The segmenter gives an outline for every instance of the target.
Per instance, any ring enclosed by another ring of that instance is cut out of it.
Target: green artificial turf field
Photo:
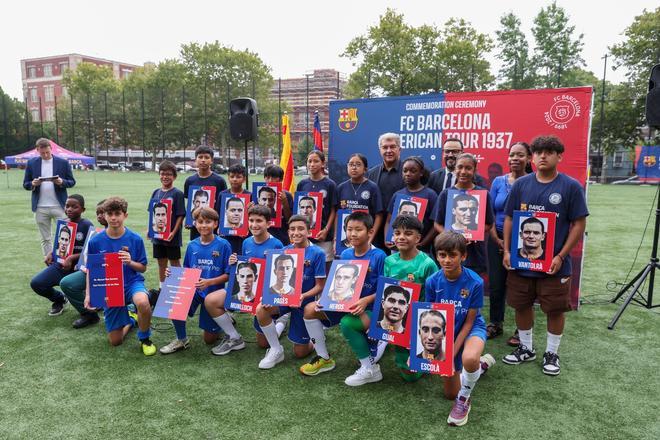
[[[519,366],[504,365],[499,359],[510,350],[503,337],[487,343],[487,349],[499,362],[476,386],[468,425],[452,429],[445,424],[452,403],[441,398],[442,386],[440,377],[428,377],[415,384],[403,384],[394,366],[391,350],[381,361],[384,381],[354,389],[342,383],[358,366],[337,329],[328,330],[328,345],[338,363],[335,371],[311,378],[302,376],[297,370],[302,361],[293,358],[289,342],[285,342],[287,360],[271,371],[260,371],[256,365],[265,353],[252,342],[245,350],[223,357],[214,357],[200,339],[196,316],[188,329],[193,335],[192,349],[168,356],[143,357],[133,331],[123,346],[110,348],[102,325],[76,331],[70,326],[77,314],[70,305],[60,317],[48,317],[49,302],[30,291],[29,280],[42,266],[38,232],[29,208],[29,193],[21,188],[22,171],[0,174],[1,227],[0,287],[0,438],[63,438],[70,439],[113,438],[273,439],[378,438],[435,439],[445,437],[479,439],[503,438],[598,439],[660,438],[660,378],[657,372],[660,359],[660,317],[657,312],[630,306],[613,332],[605,327],[618,306],[604,302],[614,294],[605,287],[609,280],[624,280],[640,241],[656,189],[652,187],[590,186],[588,236],[583,282],[584,304],[578,313],[570,313],[561,346],[562,374],[556,378],[542,375],[539,361]],[[159,184],[157,174],[101,172],[96,174],[76,172],[78,183],[69,193],[82,193],[88,202],[87,216],[93,219],[95,202],[110,195],[123,195],[129,202],[128,226],[142,234],[147,228],[146,198]],[[169,321],[155,318],[153,340],[160,348],[175,336]],[[255,340],[249,316],[236,314],[239,329],[249,342]],[[634,270],[646,264],[650,253],[652,221]],[[545,348],[545,324],[539,318],[534,338],[540,352]],[[146,286],[155,287],[157,270],[151,259]],[[512,314],[508,309],[505,336],[513,329]],[[184,174],[175,183],[183,187]]]

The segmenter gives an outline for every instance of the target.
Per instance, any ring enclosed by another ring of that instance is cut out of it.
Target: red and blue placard
[[[64,220],[57,220],[56,227],[56,233],[53,245],[52,255],[53,261],[63,264],[67,258],[73,254],[76,239],[77,229],[77,223]]]
[[[255,315],[257,307],[261,300],[263,290],[266,259],[238,256],[236,264],[231,265],[229,275],[229,280],[227,284],[225,303],[225,309],[248,313]]]
[[[366,276],[369,269],[369,260],[333,260],[319,303],[323,310],[339,312],[350,312],[351,307],[359,300]]]
[[[411,318],[412,322],[410,337],[410,370],[446,376],[452,376],[454,372],[454,304],[446,303],[414,302],[412,306]]]
[[[87,263],[90,297],[90,305],[97,308],[108,307],[121,307],[125,305],[124,288],[123,265],[118,253],[104,253],[102,254],[90,254],[87,258]]]
[[[512,227],[510,257],[512,269],[518,269],[542,272],[549,272],[554,256],[555,231],[557,214],[553,212],[535,211],[514,211],[512,222]]]
[[[271,210],[272,217],[270,223],[270,225],[278,228],[282,226],[282,205],[280,197],[281,192],[283,191],[281,182],[271,182],[267,183],[263,182],[253,182],[252,199],[255,204],[266,206]],[[264,186],[265,187],[270,189],[263,190]]]
[[[284,249],[266,251],[266,270],[263,288],[262,299],[263,304],[278,306],[282,306],[299,307],[302,302],[302,285],[304,270],[305,259],[304,258],[305,250],[301,248]]]
[[[201,276],[201,269],[177,267],[170,266],[169,270],[170,274],[163,283],[158,300],[153,312],[153,316],[169,319],[186,321],[190,307],[196,291],[196,284]]]
[[[322,222],[323,200],[323,193],[319,192],[296,192],[295,194],[293,212],[294,214],[303,215],[310,219],[310,238],[316,239],[321,229]],[[303,203],[301,207],[301,199]]]
[[[194,220],[192,214],[195,209],[202,207],[209,207],[215,210],[216,194],[216,186],[190,186],[188,194],[186,212],[185,225],[191,227],[193,226],[193,222]]]
[[[462,234],[468,241],[483,241],[485,238],[485,217],[487,206],[487,199],[488,195],[486,190],[469,190],[449,189],[447,195],[447,204],[445,214],[445,220],[444,229]]]
[[[411,304],[418,300],[421,289],[419,284],[381,276],[378,282],[371,322],[368,332],[368,336],[373,339],[385,341],[406,348],[410,348],[410,327],[411,315],[410,310]]]
[[[403,201],[404,203],[404,208],[407,206],[414,207],[413,216],[416,212],[416,217],[422,222],[424,221],[424,217],[428,203],[428,199],[401,194],[396,194],[393,204],[393,210],[391,213],[391,219],[387,226],[385,241],[387,243],[393,243],[393,236],[392,223],[399,214]]]

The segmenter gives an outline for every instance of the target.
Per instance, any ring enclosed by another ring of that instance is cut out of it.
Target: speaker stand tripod
[[[632,302],[641,305],[648,309],[659,307],[660,304],[653,305],[653,296],[655,276],[655,271],[660,268],[658,256],[658,245],[660,229],[660,184],[657,185],[656,196],[657,204],[655,212],[655,222],[651,258],[645,267],[627,284],[623,287],[611,301],[613,304],[630,290],[621,306],[608,325],[608,329],[612,330],[627,307]],[[648,279],[649,284],[646,297],[639,291],[641,287]]]

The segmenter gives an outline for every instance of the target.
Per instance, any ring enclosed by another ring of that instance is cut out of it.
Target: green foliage
[[[500,80],[499,87],[505,89],[525,89],[534,88],[536,81],[536,69],[534,64],[530,57],[528,43],[525,35],[520,28],[521,26],[521,21],[513,12],[504,15],[500,18],[501,29],[496,31],[497,41],[497,45],[499,49],[497,56],[502,63],[501,67],[498,74],[498,79]]]
[[[555,1],[541,10],[535,18],[532,30],[535,39],[534,62],[538,70],[539,79],[538,84],[544,87],[559,87],[565,85],[563,78],[566,72],[571,69],[582,66],[584,62],[581,56],[583,45],[583,34],[574,37],[575,26],[569,23],[569,18],[563,8],[558,6]]]
[[[493,78],[489,71],[490,65],[483,57],[492,49],[492,40],[485,34],[477,32],[470,23],[462,19],[450,18],[441,30],[427,24],[416,28],[405,23],[403,15],[390,8],[381,16],[378,25],[370,27],[366,33],[351,40],[342,55],[351,59],[357,64],[356,72],[352,74],[347,85],[346,94],[350,97],[405,95],[424,93],[443,90],[448,91],[477,90],[487,88],[492,84]]]
[[[29,147],[25,141],[27,138],[26,134],[27,128],[25,122],[26,113],[25,112],[25,104],[18,100],[12,98],[0,88],[0,153],[3,157],[7,155],[12,155],[23,152]],[[32,121],[31,115],[28,115],[30,122]]]

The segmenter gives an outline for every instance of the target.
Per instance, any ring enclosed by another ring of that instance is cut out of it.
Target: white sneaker
[[[349,386],[360,386],[365,384],[370,383],[381,381],[383,377],[380,368],[379,364],[374,364],[370,367],[360,367],[354,374],[350,376],[345,379],[345,384]]]
[[[184,340],[175,339],[171,342],[165,346],[160,348],[160,353],[164,355],[171,354],[183,350],[190,348],[190,341],[188,337]]]
[[[270,369],[276,366],[276,365],[284,360],[284,350],[282,346],[280,349],[271,349],[273,348],[268,349],[265,356],[259,363],[258,367],[261,369]]]

